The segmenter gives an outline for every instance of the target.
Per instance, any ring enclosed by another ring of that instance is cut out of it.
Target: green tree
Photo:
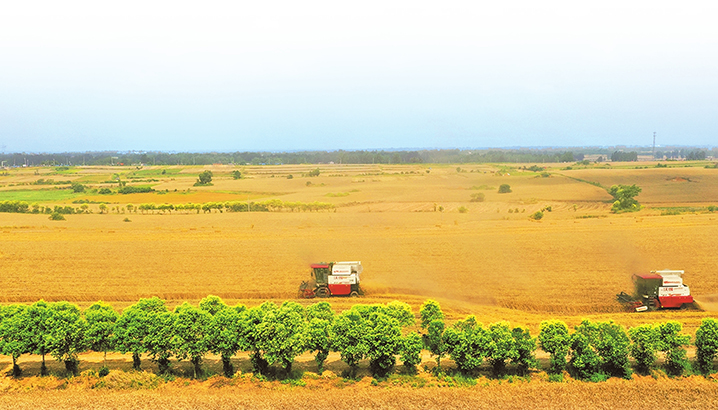
[[[239,170],[236,170],[232,171],[232,178],[236,180],[241,179],[242,176],[240,171]]]
[[[286,375],[290,374],[294,358],[306,351],[306,324],[304,316],[304,308],[296,302],[285,302],[277,309],[268,311],[256,327],[257,341],[258,348],[264,352],[264,357],[270,365],[279,362],[283,367]]]
[[[530,368],[533,368],[537,366],[537,362],[535,357],[536,343],[536,339],[531,337],[528,329],[520,327],[515,327],[512,331],[512,335],[514,340],[517,356],[511,361],[517,365],[519,374],[526,374]]]
[[[352,308],[337,316],[331,328],[332,340],[332,349],[339,352],[342,360],[350,367],[350,375],[355,375],[360,361],[368,354],[370,347],[367,342],[365,336],[368,331],[368,323],[357,309]]]
[[[595,374],[599,372],[600,366],[600,359],[592,344],[592,334],[593,329],[587,329],[586,325],[591,326],[593,325],[584,321],[581,326],[577,327],[577,331],[570,336],[570,349],[571,358],[569,362],[576,376],[581,379],[589,379]]]
[[[388,313],[388,309],[384,308],[366,313],[367,326],[365,338],[368,349],[366,356],[370,362],[370,369],[375,377],[384,377],[394,368],[396,360],[395,355],[400,352],[401,342],[401,324],[396,318]]]
[[[147,333],[144,339],[144,346],[150,357],[150,359],[158,365],[158,370],[160,374],[165,374],[169,373],[170,367],[170,359],[177,346],[173,339],[174,323],[176,315],[167,311],[161,311],[159,312],[151,311],[146,313]]]
[[[0,352],[4,355],[12,357],[12,373],[13,377],[19,377],[21,374],[21,370],[16,361],[21,355],[29,352],[27,329],[25,325],[25,314],[26,306],[22,305],[10,305],[0,308]]]
[[[498,193],[511,193],[512,191],[509,184],[502,184],[499,186]]]
[[[420,309],[420,313],[421,325],[422,329],[428,329],[430,323],[435,320],[444,320],[444,315],[440,307],[439,303],[434,300],[429,299],[422,305]]]
[[[629,333],[632,343],[630,347],[630,354],[635,360],[636,371],[642,374],[647,374],[655,367],[658,338],[657,329],[655,325],[651,324],[644,324],[639,326],[629,329]]]
[[[195,307],[186,302],[175,309],[171,332],[172,341],[174,354],[179,360],[190,359],[193,365],[194,373],[194,378],[200,377],[202,373],[201,365],[203,356],[209,351],[209,336],[212,334],[210,328],[212,320],[212,315],[206,311]]]
[[[51,313],[49,303],[41,300],[26,308],[24,322],[27,329],[26,335],[28,344],[28,351],[31,353],[41,355],[41,365],[40,372],[42,376],[47,375],[47,370],[45,357],[49,350],[47,338],[49,332],[48,323]]]
[[[460,321],[445,330],[444,335],[445,343],[447,351],[456,364],[458,369],[464,374],[469,375],[475,373],[481,365],[485,356],[487,355],[491,341],[490,335],[476,319],[472,314],[465,319]]]
[[[398,301],[392,301],[387,304],[385,310],[384,308],[384,313],[393,318],[396,319],[401,327],[410,326],[415,325],[415,318],[410,305],[404,302]]]
[[[307,350],[316,352],[315,359],[319,374],[323,372],[324,363],[330,352],[332,339],[331,328],[335,315],[328,302],[320,302],[315,304],[308,306],[306,310],[307,328]]]
[[[204,311],[210,314],[210,315],[214,315],[218,312],[224,309],[229,308],[220,297],[212,295],[208,295],[208,296],[202,299],[199,303],[199,308]]]
[[[690,336],[679,334],[682,329],[682,325],[678,322],[674,321],[668,321],[657,326],[658,343],[657,344],[658,350],[665,353],[665,367],[668,374],[674,376],[681,376],[684,372],[690,368],[690,364],[687,359],[685,346],[690,343]]]
[[[49,352],[56,360],[64,362],[66,370],[73,374],[77,374],[78,370],[78,354],[87,350],[88,344],[86,337],[87,323],[81,314],[79,309],[76,305],[65,302],[57,302],[50,305],[50,315],[47,328],[48,332],[47,337]]]
[[[598,322],[594,336],[594,345],[601,362],[601,368],[604,374],[614,377],[619,377],[628,379],[631,375],[630,363],[628,358],[630,349],[630,340],[624,328],[620,325],[611,321],[606,322]]]
[[[430,353],[436,357],[437,366],[436,371],[441,372],[441,359],[446,353],[444,341],[444,334],[445,328],[444,319],[444,315],[438,302],[430,299],[423,304],[420,309],[421,328],[427,332],[423,335],[424,343]]]
[[[264,358],[262,348],[262,342],[257,330],[258,326],[262,323],[264,316],[271,312],[278,310],[278,306],[272,302],[265,302],[258,306],[252,307],[241,313],[241,321],[242,325],[239,328],[240,332],[239,336],[240,350],[246,351],[250,351],[250,360],[252,364],[254,372],[260,374],[266,374],[268,366],[268,361]]]
[[[635,185],[615,185],[611,186],[608,192],[614,198],[614,202],[611,211],[615,213],[617,212],[636,211],[640,210],[640,205],[635,198],[641,192],[641,188]]]
[[[490,325],[488,331],[489,338],[490,340],[486,356],[492,367],[492,371],[496,377],[504,373],[507,361],[516,361],[519,355],[513,335],[508,322],[502,321]]]
[[[559,373],[566,369],[566,357],[569,351],[570,340],[568,328],[564,322],[556,320],[547,320],[540,323],[539,344],[542,350],[550,354],[550,367],[549,371],[553,373]]]
[[[713,361],[718,351],[718,321],[712,318],[703,318],[700,326],[696,331],[696,338],[695,342],[696,350],[696,362],[698,370],[705,375],[712,373],[713,369]]]
[[[212,171],[208,170],[205,170],[198,175],[198,179],[195,185],[208,185],[211,183],[213,175]]]
[[[103,203],[99,204],[99,209],[101,214],[103,214],[107,212],[107,205]]]
[[[310,177],[315,177],[320,175],[320,170],[319,168],[315,168],[315,169],[309,172],[308,175]]]
[[[447,354],[447,347],[445,341],[445,324],[443,320],[439,319],[434,319],[428,326],[427,332],[424,336],[424,342],[426,346],[431,353],[435,357],[437,365],[437,372],[441,372],[441,358]]]
[[[416,373],[416,366],[421,363],[421,352],[424,346],[422,336],[416,332],[411,332],[401,338],[401,346],[400,351],[402,363],[407,370],[412,373]]]
[[[133,368],[140,371],[141,365],[141,354],[147,352],[146,341],[150,331],[150,319],[148,315],[151,313],[162,313],[167,311],[164,301],[156,297],[146,299],[141,299],[135,304],[124,310],[115,325],[115,347],[122,353],[132,353],[133,359]]]
[[[114,333],[114,328],[119,316],[117,312],[109,305],[100,301],[90,306],[84,313],[87,324],[86,336],[89,347],[92,351],[103,352],[104,364],[106,367],[106,357],[107,351],[113,349]]]
[[[218,311],[213,315],[212,320],[209,326],[208,338],[209,342],[209,350],[213,353],[221,356],[223,365],[223,372],[226,377],[233,377],[234,369],[230,359],[241,347],[240,335],[243,333],[241,328],[244,324],[242,313],[247,309],[243,306],[239,305],[238,306],[225,308]]]

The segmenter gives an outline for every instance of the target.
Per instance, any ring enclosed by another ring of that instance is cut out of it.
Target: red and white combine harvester
[[[352,261],[350,262],[336,262],[311,264],[311,277],[309,281],[302,282],[299,289],[299,297],[308,298],[338,296],[344,296],[357,297],[364,294],[360,287],[360,275],[362,271],[362,266],[360,261]]]
[[[622,292],[616,296],[618,301],[625,304],[637,312],[668,308],[681,308],[693,303],[693,297],[691,296],[689,287],[683,283],[684,270],[662,270],[660,271],[652,271],[648,274],[633,274],[633,280],[635,287],[635,294],[632,295]]]

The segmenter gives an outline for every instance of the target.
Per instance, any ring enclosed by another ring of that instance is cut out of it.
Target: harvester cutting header
[[[349,262],[341,262],[319,263],[311,264],[311,277],[309,281],[302,282],[299,289],[299,297],[308,298],[338,296],[345,296],[356,297],[364,294],[360,287],[360,275],[362,271],[362,266],[360,261],[351,261]]]
[[[624,292],[616,295],[618,301],[623,303],[638,312],[643,311],[667,308],[681,308],[694,302],[689,287],[683,283],[684,270],[663,270],[659,271],[652,271],[648,274],[633,274],[633,280],[635,287],[635,295],[630,295]]]

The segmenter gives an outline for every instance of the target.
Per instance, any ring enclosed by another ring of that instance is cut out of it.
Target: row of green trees
[[[330,210],[335,208],[335,204],[320,202],[312,202],[308,203],[300,202],[283,201],[276,199],[265,200],[267,201],[251,202],[232,201],[220,202],[193,203],[179,204],[161,204],[147,203],[141,204],[136,207],[128,205],[128,210],[137,212],[138,210],[143,213],[157,211],[164,212],[179,211],[200,213],[200,211],[205,213],[218,212],[269,212],[288,211],[293,212]]]
[[[422,350],[427,349],[436,359],[436,370],[440,372],[442,358],[449,356],[462,374],[475,375],[486,362],[494,375],[503,375],[511,364],[519,375],[538,367],[534,352],[539,348],[550,354],[549,373],[560,374],[566,369],[579,379],[603,380],[608,377],[630,377],[632,370],[629,359],[633,358],[635,371],[646,373],[655,368],[659,352],[664,354],[664,368],[669,375],[679,376],[691,368],[685,349],[691,337],[681,334],[681,324],[677,322],[641,325],[627,330],[613,322],[592,322],[585,320],[571,333],[564,322],[553,320],[543,321],[537,339],[524,327],[510,327],[507,322],[497,322],[485,327],[471,315],[448,326],[438,302],[429,300],[420,308],[418,328],[410,305],[396,301],[383,305],[356,305],[337,315],[325,301],[306,306],[290,301],[278,305],[270,301],[248,309],[244,305],[228,306],[217,296],[208,296],[196,306],[185,303],[171,310],[157,297],[142,299],[119,314],[109,305],[98,301],[83,312],[75,305],[65,302],[49,303],[42,301],[29,305],[11,305],[0,308],[0,352],[12,357],[14,375],[22,373],[16,361],[23,354],[42,355],[41,374],[46,375],[45,355],[49,355],[64,363],[67,370],[75,374],[78,370],[78,354],[90,350],[107,353],[113,351],[132,355],[134,369],[141,369],[141,355],[148,355],[162,373],[170,372],[172,359],[192,361],[195,377],[201,376],[203,356],[211,352],[222,357],[224,374],[229,377],[235,372],[230,359],[240,351],[249,352],[254,373],[267,374],[272,368],[290,374],[295,357],[305,352],[313,352],[320,373],[330,352],[339,352],[342,360],[348,365],[350,374],[355,374],[361,361],[368,360],[371,372],[377,377],[384,377],[393,370],[398,359],[411,371],[420,363]],[[705,374],[713,373],[713,361],[718,351],[718,321],[707,317],[695,333],[696,369]]]
[[[119,206],[113,208],[119,213],[125,209],[129,212],[152,213],[156,212],[167,213],[174,211],[203,213],[220,212],[277,212],[281,211],[298,212],[311,212],[332,210],[336,207],[334,204],[322,202],[312,202],[308,203],[300,202],[283,201],[276,199],[271,199],[266,201],[252,202],[231,201],[221,202],[191,203],[177,204],[166,204],[145,203],[137,205],[128,204],[123,208]],[[77,208],[70,206],[43,206],[15,200],[0,201],[0,212],[15,213],[34,213],[49,214],[54,212],[59,214],[90,213],[89,207],[86,203]],[[100,213],[105,213],[108,209],[106,204],[100,203]]]

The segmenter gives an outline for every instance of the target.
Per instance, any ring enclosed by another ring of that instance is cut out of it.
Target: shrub
[[[98,194],[105,195],[107,195],[112,194],[112,190],[111,190],[108,188],[102,188],[98,190]]]
[[[66,218],[61,214],[57,212],[53,212],[49,217],[48,219],[56,221],[65,220]]]
[[[718,321],[711,318],[704,318],[701,323],[700,327],[696,331],[696,338],[695,342],[696,350],[696,362],[698,370],[705,375],[711,373],[713,369],[713,361],[718,351]]]
[[[287,175],[287,179],[293,179],[293,175],[292,174],[288,174],[290,175]]]
[[[120,194],[146,193],[152,192],[155,190],[151,187],[133,186],[123,186],[119,188],[118,188],[117,192]]]
[[[315,177],[320,175],[320,169],[318,168],[313,169],[315,170],[310,171],[307,175],[310,177]]]
[[[512,191],[509,184],[501,184],[498,190],[498,193],[511,193]]]
[[[466,213],[468,212],[468,208],[464,207],[465,206],[461,206],[458,208],[458,212],[461,213]]]
[[[540,211],[537,211],[529,216],[530,219],[537,220],[537,221],[542,219],[544,215],[544,213]]]
[[[241,179],[241,172],[239,170],[235,170],[233,171],[232,172],[232,178],[236,180]]]
[[[611,212],[617,213],[622,212],[632,212],[640,210],[640,205],[635,198],[641,191],[641,188],[635,185],[615,185],[611,186],[608,192],[614,198],[614,202],[612,206]]]
[[[570,340],[568,329],[564,322],[556,320],[541,321],[540,328],[540,333],[538,338],[541,349],[550,354],[550,373],[559,373],[566,369],[566,357],[568,353]]]
[[[470,202],[483,202],[485,199],[485,194],[480,192],[479,193],[475,193],[471,194],[471,198]]]
[[[80,183],[74,182],[73,184],[72,182],[71,189],[76,193],[80,193],[85,191],[86,187]]]

